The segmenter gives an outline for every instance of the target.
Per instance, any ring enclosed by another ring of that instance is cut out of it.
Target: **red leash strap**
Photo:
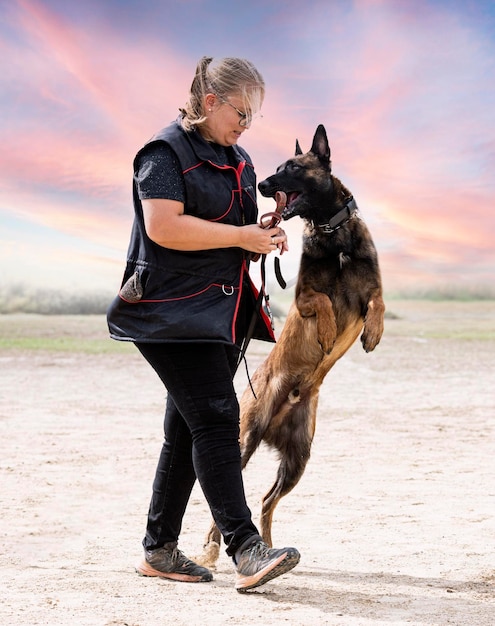
[[[276,227],[282,220],[281,213],[285,207],[287,202],[287,197],[285,193],[278,190],[275,195],[276,206],[276,210],[274,211],[263,214],[260,219],[259,224],[263,229],[267,229]],[[251,258],[254,261],[258,261],[261,255],[259,254],[253,254]]]
[[[260,221],[260,226],[265,229],[274,227],[278,225],[282,220],[281,213],[285,207],[287,203],[287,197],[285,193],[281,191],[277,191],[275,195],[276,207],[276,211],[267,213],[261,216]]]
[[[269,212],[262,215],[259,222],[260,226],[264,229],[274,228],[276,226],[281,222],[282,218],[279,212]]]
[[[275,196],[276,204],[276,211],[265,214],[261,217],[260,224],[264,228],[273,227],[279,224],[282,219],[281,214],[287,203],[287,197],[284,191],[277,191]],[[281,288],[284,289],[288,286],[282,275],[280,267],[280,260],[277,255],[274,259],[274,267],[277,280]],[[270,222],[267,221],[271,218]]]

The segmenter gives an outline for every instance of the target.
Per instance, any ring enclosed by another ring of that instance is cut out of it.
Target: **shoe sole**
[[[207,576],[194,576],[186,574],[181,574],[174,572],[163,572],[155,569],[147,563],[148,562],[144,560],[135,566],[135,570],[139,575],[147,577],[157,577],[164,578],[181,582],[189,582],[193,583],[202,582],[209,582],[213,579],[213,575]]]
[[[244,576],[237,574],[237,578],[235,588],[240,594],[262,585],[294,568],[299,563],[300,555],[296,550],[294,553],[286,553],[280,556],[278,560],[270,564],[252,576]]]

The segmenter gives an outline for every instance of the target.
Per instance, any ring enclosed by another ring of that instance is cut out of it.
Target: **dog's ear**
[[[317,128],[313,139],[313,143],[311,148],[311,152],[317,156],[323,163],[330,164],[330,148],[328,142],[326,131],[323,125],[320,124]]]
[[[297,139],[296,138],[295,156],[297,156],[303,154],[299,143]]]

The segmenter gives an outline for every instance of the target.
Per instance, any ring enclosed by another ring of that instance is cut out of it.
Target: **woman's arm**
[[[166,199],[143,199],[142,203],[145,227],[148,237],[157,244],[167,248],[185,251],[191,251],[220,248],[239,247],[251,252],[262,254],[266,254],[277,249],[282,253],[287,249],[287,238],[284,231],[278,227],[265,229],[256,224],[237,226],[212,222],[190,215],[184,214],[184,206],[182,202]]]

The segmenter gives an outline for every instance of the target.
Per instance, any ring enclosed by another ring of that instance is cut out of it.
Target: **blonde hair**
[[[191,130],[207,121],[203,108],[204,97],[209,93],[213,93],[221,99],[225,99],[229,96],[235,95],[240,97],[243,101],[247,111],[252,115],[256,114],[261,108],[265,93],[265,84],[262,76],[252,63],[245,59],[228,57],[216,60],[211,57],[204,56],[198,62],[195,75],[191,85],[189,99],[184,107],[180,109],[182,116],[182,125],[187,130]]]

